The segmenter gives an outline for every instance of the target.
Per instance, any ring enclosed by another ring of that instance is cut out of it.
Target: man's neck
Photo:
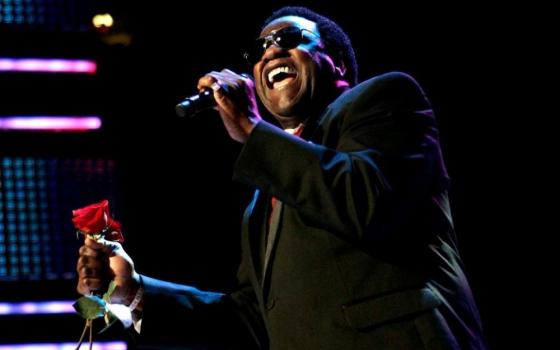
[[[286,130],[287,129],[294,129],[296,128],[303,123],[303,120],[301,120],[298,118],[294,117],[289,119],[279,120],[279,122],[282,128]]]
[[[275,117],[283,129],[292,129],[297,127],[302,123],[304,123],[308,120],[312,120],[318,118],[333,101],[345,91],[349,89],[350,87],[346,81],[341,80],[337,82],[335,89],[331,89],[331,93],[327,93],[327,95],[321,102],[317,102],[300,111],[295,115],[291,116]]]

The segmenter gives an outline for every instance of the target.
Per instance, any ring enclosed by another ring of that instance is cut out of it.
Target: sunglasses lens
[[[296,47],[302,42],[302,32],[300,28],[294,27],[288,27],[275,32],[270,39],[270,37],[256,39],[244,54],[244,58],[252,65],[259,61],[268,47],[273,44],[285,49],[291,49]]]
[[[302,36],[300,28],[294,27],[288,27],[284,29],[277,32],[273,37],[276,45],[285,49],[289,49],[297,47],[301,42]]]
[[[259,61],[263,54],[264,54],[265,48],[265,39],[263,38],[259,38],[252,43],[244,54],[244,58],[251,64],[254,64]]]

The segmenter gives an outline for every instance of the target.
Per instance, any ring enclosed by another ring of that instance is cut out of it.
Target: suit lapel
[[[263,292],[266,297],[267,291],[267,280],[270,276],[272,263],[271,262],[274,258],[274,252],[277,246],[278,240],[279,238],[280,222],[284,208],[284,204],[278,198],[270,217],[271,217],[264,251],[264,257],[261,258],[263,263],[261,286],[263,287]],[[315,137],[320,128],[319,127],[319,119],[307,121],[300,138],[304,140],[309,140]],[[267,198],[267,203],[265,213],[268,213],[268,209],[270,201],[269,195]]]
[[[244,218],[244,222],[248,231],[246,235],[248,251],[251,261],[252,270],[254,273],[254,277],[260,284],[263,289],[264,294],[266,295],[266,284],[267,280],[270,276],[271,264],[278,241],[278,234],[280,227],[280,221],[284,207],[283,203],[278,199],[270,217],[271,218],[267,234],[266,230],[270,205],[270,196],[256,190],[252,201],[245,213]],[[306,124],[300,137],[305,140],[316,138],[320,123],[319,120],[311,120]]]
[[[273,210],[271,214],[271,219],[268,231],[266,248],[265,249],[263,269],[263,276],[262,283],[264,287],[265,281],[269,274],[270,261],[273,253],[273,251],[276,246],[277,241],[281,215],[284,207],[281,201],[277,200]]]
[[[247,247],[246,252],[250,259],[250,263],[251,269],[254,273],[255,280],[259,282],[262,280],[262,255],[260,247],[261,245],[261,235],[263,231],[262,227],[263,223],[261,218],[266,214],[266,201],[267,196],[263,195],[259,190],[256,190],[252,201],[245,211],[243,221],[247,231],[244,235],[246,241],[245,246]]]
[[[301,139],[305,140],[309,140],[314,137],[319,125],[319,120],[317,119],[314,119],[307,121],[300,136]]]

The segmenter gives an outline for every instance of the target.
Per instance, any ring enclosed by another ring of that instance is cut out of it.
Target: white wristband
[[[144,290],[141,280],[140,281],[140,285],[132,301],[129,306],[130,311],[134,311],[143,298]]]

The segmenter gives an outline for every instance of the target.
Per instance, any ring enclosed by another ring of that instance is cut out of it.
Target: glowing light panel
[[[24,344],[4,345],[0,345],[0,350],[74,350],[76,347],[76,343],[38,343],[34,344]],[[94,342],[93,345],[92,350],[126,350],[127,346],[125,342]]]
[[[73,306],[74,301],[46,301],[42,302],[32,302],[10,303],[4,302],[0,303],[0,315],[23,315],[46,314],[68,314],[75,313]]]
[[[0,58],[0,72],[35,72],[60,73],[96,74],[97,69],[97,63],[91,60],[69,59],[53,59],[31,58]]]
[[[0,117],[0,130],[23,130],[46,131],[61,131],[78,132],[96,130],[101,127],[101,119],[97,116],[10,116],[8,117]]]

